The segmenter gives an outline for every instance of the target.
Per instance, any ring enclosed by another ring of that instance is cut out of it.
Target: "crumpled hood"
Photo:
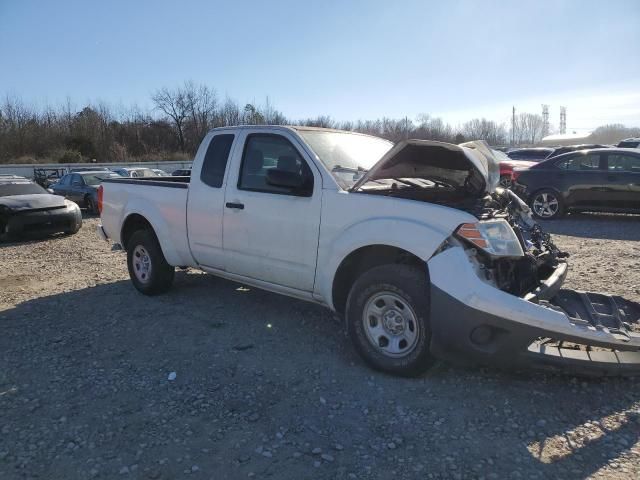
[[[3,205],[15,212],[19,211],[61,208],[66,206],[64,197],[50,194],[30,194],[28,195],[16,195],[0,197],[0,205]]]
[[[356,191],[365,183],[371,180],[390,178],[422,178],[437,177],[439,172],[443,172],[442,177],[457,178],[463,183],[470,170],[475,171],[483,184],[479,188],[484,192],[491,192],[497,187],[499,180],[499,165],[485,141],[474,141],[458,145],[442,142],[412,139],[399,142],[390,150],[357,182],[352,186],[351,191]],[[451,172],[460,172],[452,176]]]

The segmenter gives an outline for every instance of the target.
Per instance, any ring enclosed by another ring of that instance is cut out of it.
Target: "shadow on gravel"
[[[17,238],[12,239],[10,240],[3,237],[5,236],[0,236],[0,249],[3,248],[16,246],[21,245],[26,245],[40,243],[50,241],[54,241],[58,239],[67,237],[72,235],[61,233],[57,233],[53,234],[39,234],[41,235],[34,234]]]
[[[615,240],[640,240],[640,215],[607,214],[587,213],[571,213],[567,216],[557,220],[540,222],[544,229],[547,233],[578,237],[602,239]]]
[[[502,478],[514,478],[513,470],[526,477],[584,478],[628,451],[639,438],[640,423],[634,413],[640,393],[639,383],[632,379],[584,380],[525,373],[509,373],[442,366],[421,379],[400,379],[369,371],[355,355],[342,329],[327,309],[198,273],[179,272],[173,291],[159,297],[143,297],[126,280],[30,300],[0,313],[0,350],[4,359],[0,375],[0,418],[6,450],[0,471],[22,477],[88,478],[88,460],[102,459],[101,471],[111,479],[123,465],[134,464],[152,478],[174,478],[183,474],[185,451],[202,472],[220,478],[246,478],[249,471],[284,479],[308,477],[314,457],[310,451],[299,458],[292,455],[306,445],[331,451],[331,441],[342,444],[315,478],[346,478],[345,472],[363,473],[370,461],[378,478],[389,478],[401,470],[405,479],[417,475],[418,463],[440,478],[448,478],[454,471],[446,458],[455,458],[455,472],[466,478],[496,473]],[[606,418],[617,418],[617,428],[602,424],[584,446],[566,436]],[[277,431],[287,433],[272,458],[253,452]],[[27,463],[30,444],[44,445],[33,462]],[[145,444],[145,454],[136,454],[137,444]],[[398,456],[412,458],[411,463],[398,463]],[[176,381],[167,381],[168,372],[177,372]],[[36,425],[40,436],[28,439]]]

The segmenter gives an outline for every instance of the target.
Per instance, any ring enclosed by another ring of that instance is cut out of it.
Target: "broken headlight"
[[[492,220],[462,224],[456,231],[457,236],[495,257],[520,257],[524,255],[520,242],[513,230],[506,220],[502,219],[494,219]]]

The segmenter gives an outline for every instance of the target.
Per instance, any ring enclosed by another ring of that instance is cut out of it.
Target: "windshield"
[[[86,184],[90,186],[99,185],[104,179],[111,178],[119,178],[120,176],[114,173],[100,173],[94,174],[83,175],[83,178]]]
[[[30,182],[16,182],[6,183],[2,182],[0,185],[0,197],[9,196],[19,195],[42,194],[47,194],[48,192],[37,184]]]
[[[310,146],[322,162],[333,175],[340,186],[345,189],[352,187],[361,176],[378,162],[386,152],[392,148],[393,144],[389,141],[374,137],[360,134],[312,130],[300,130],[299,133]]]

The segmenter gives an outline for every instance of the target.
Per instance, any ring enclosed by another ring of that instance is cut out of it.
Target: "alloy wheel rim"
[[[386,356],[394,358],[404,357],[408,355],[415,349],[419,335],[420,327],[415,313],[407,301],[400,296],[392,292],[384,291],[374,295],[367,301],[363,313],[363,326],[368,340],[378,351]]]
[[[133,254],[133,267],[134,273],[137,279],[142,283],[149,283],[152,269],[152,265],[150,257],[146,249],[143,246],[139,245],[135,247]]]
[[[553,194],[549,193],[542,193],[535,197],[532,207],[537,215],[544,218],[548,218],[553,216],[557,214],[559,207],[559,203],[557,199]]]

